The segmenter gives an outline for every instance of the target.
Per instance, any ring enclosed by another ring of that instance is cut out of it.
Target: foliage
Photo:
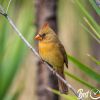
[[[74,96],[70,95],[62,94],[58,91],[54,89],[52,89],[48,87],[47,89],[52,92],[66,99],[67,100],[76,100],[78,99]]]
[[[96,80],[96,81],[100,83],[100,74],[99,74],[93,70],[91,70],[93,69],[84,64],[80,62],[75,58],[69,55],[68,56],[69,60],[73,62],[78,68],[84,72],[86,73],[84,74],[86,74],[91,77],[91,78]]]
[[[25,57],[25,56],[27,53],[27,48],[23,43],[17,36],[12,33],[14,33],[5,19],[1,16],[0,17],[0,55],[0,100],[4,100],[2,99],[8,100],[12,99],[13,100],[17,99],[17,98],[21,92],[21,90],[16,92],[13,96],[10,97],[10,99],[6,97],[6,95],[16,74],[17,71]],[[9,15],[13,18],[14,18],[16,24],[19,28],[27,40],[31,41],[32,38],[34,34],[33,33],[32,26],[33,28],[32,22],[33,18],[31,17],[33,16],[31,12],[34,12],[29,10],[31,9],[32,10],[29,2],[22,2],[23,4],[22,6],[20,1],[18,1],[20,5],[16,5],[14,6],[10,6]],[[74,3],[75,5],[82,14],[81,16],[84,21],[87,25],[82,24],[84,29],[92,35],[95,40],[97,40],[98,43],[100,43],[100,28],[99,24],[95,21],[91,15],[85,7],[85,6],[82,2],[82,0],[75,0]],[[89,66],[82,63],[74,57],[70,55],[68,55],[69,61],[71,61],[79,70],[84,72],[86,75],[87,76],[99,83],[100,83],[100,75]],[[78,82],[89,88],[89,89],[96,88],[96,86],[94,86],[82,79],[66,71],[65,74],[72,78]],[[76,100],[76,97],[69,95],[64,95],[53,89],[47,88],[51,91],[69,100]],[[100,9],[96,6],[94,1],[93,0],[89,0],[90,3],[93,7],[97,14],[100,14]],[[100,61],[91,56],[92,61],[99,65],[100,65]],[[5,5],[3,4],[7,5],[7,2],[1,0],[2,4]],[[13,5],[16,3],[14,2],[13,2]],[[27,10],[26,8],[27,5]],[[87,28],[89,27],[90,29]]]
[[[14,32],[12,28],[10,28],[10,26],[6,20],[6,19],[3,18],[3,16],[0,16],[0,24],[1,22],[0,27],[0,100],[3,100],[5,98],[8,100],[6,97],[7,91],[8,91],[15,76],[17,71],[19,68],[24,59],[26,54],[27,54],[28,49],[27,48],[19,38],[15,35],[14,36]],[[32,24],[33,16],[31,12],[30,14],[30,11],[31,7],[29,3],[25,2],[27,3],[24,3],[20,8],[19,5],[16,5],[16,8],[15,6],[11,6],[9,12],[8,12],[10,16],[14,16],[12,17],[17,19],[14,21],[16,24],[16,26],[20,27],[20,30],[27,39],[27,40],[31,41],[34,34],[33,33],[33,28],[34,26]],[[19,7],[19,9],[17,9],[17,12],[15,12],[17,7]],[[26,7],[27,4],[27,9],[25,9]],[[15,3],[14,1],[13,3]]]
[[[73,1],[75,5],[79,12],[80,14],[81,12],[81,17],[84,21],[90,28],[89,30],[88,27],[82,23],[81,24],[83,28],[84,29],[89,33],[90,33],[91,36],[99,43],[100,43],[100,27],[98,23],[94,20],[92,16],[89,12],[85,7],[85,5],[82,0],[77,0]],[[68,55],[69,62],[70,60],[75,66],[76,67],[86,74],[86,76],[87,76],[99,83],[100,83],[100,74],[96,72],[96,71],[91,68],[91,66],[86,65],[78,60],[76,60],[78,59],[70,55]],[[65,75],[69,76],[70,77],[80,83],[87,87],[87,88],[92,89],[96,88],[97,87],[92,85],[94,84],[89,83],[86,81],[66,71],[65,70]],[[94,0],[89,0],[89,2],[93,7],[97,14],[100,14],[100,8],[96,7],[98,6],[96,5]],[[93,57],[91,56],[89,56],[93,62],[97,64],[98,65],[100,65],[100,61],[99,61]],[[61,96],[62,96],[64,95],[60,93],[57,91],[53,91],[52,89],[52,92],[56,93]],[[67,96],[68,95],[64,96],[67,97]],[[86,0],[85,2],[87,2]]]

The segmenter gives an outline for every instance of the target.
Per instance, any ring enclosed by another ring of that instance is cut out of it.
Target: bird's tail
[[[58,78],[58,83],[60,92],[64,94],[68,94],[68,86],[66,86],[64,82],[63,82],[59,79]],[[58,71],[57,71],[60,76],[64,79],[65,79],[64,73],[62,72],[60,71],[62,70]]]

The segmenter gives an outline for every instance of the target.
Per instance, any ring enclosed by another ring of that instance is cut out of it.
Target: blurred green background
[[[93,0],[60,0],[57,2],[58,6],[57,12],[59,37],[63,44],[68,54],[69,62],[69,69],[65,71],[65,74],[68,81],[76,90],[83,88],[84,92],[91,89],[96,88],[100,89],[100,24],[100,16],[99,18],[100,12],[100,8],[95,4],[97,3]],[[6,19],[1,15],[0,16],[0,100],[34,100],[32,99],[37,100],[37,97],[35,92],[36,86],[36,63],[37,59],[16,34],[16,33],[12,28]],[[34,0],[12,0],[8,11],[8,14],[12,20],[13,20],[17,27],[26,39],[33,45],[34,43],[33,37],[34,37],[36,30],[35,20],[36,20]],[[60,92],[51,90],[53,92],[62,96],[62,99],[73,100],[74,100],[71,95],[67,96],[59,94],[59,93]],[[0,5],[2,5],[6,10],[9,0],[0,0]]]

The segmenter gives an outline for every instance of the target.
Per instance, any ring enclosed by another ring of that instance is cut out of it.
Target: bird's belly
[[[64,63],[63,57],[59,49],[54,46],[53,44],[48,44],[50,45],[45,45],[39,46],[39,53],[43,60],[45,60],[47,62],[51,65],[52,65],[54,69],[57,69],[63,67]]]

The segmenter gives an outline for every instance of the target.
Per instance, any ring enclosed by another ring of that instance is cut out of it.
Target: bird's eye
[[[39,34],[39,36],[43,39],[44,38],[46,34],[44,32],[43,34]]]
[[[43,37],[47,34],[43,33],[42,36]]]

